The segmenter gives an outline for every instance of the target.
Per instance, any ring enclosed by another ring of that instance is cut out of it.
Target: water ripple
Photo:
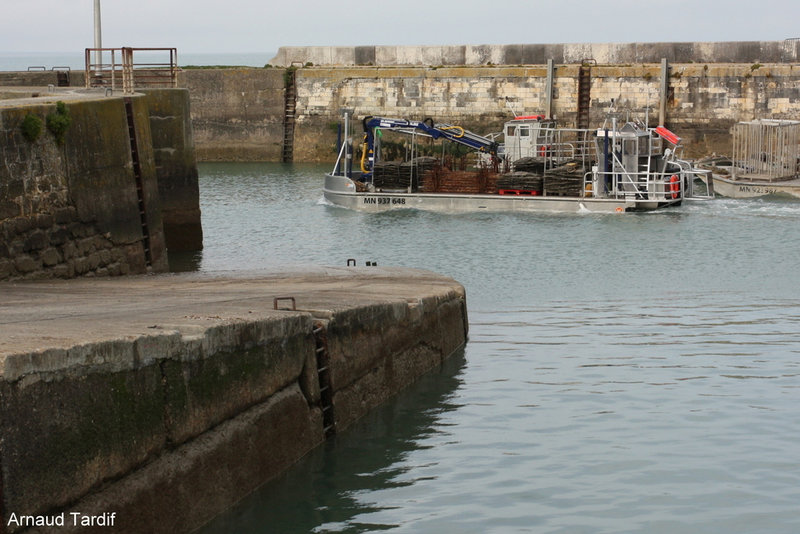
[[[320,169],[309,166],[254,166],[201,166],[201,195],[206,243],[201,262],[202,270],[259,268],[302,262],[342,265],[351,257],[392,265],[426,268],[455,277],[465,285],[469,302],[470,340],[465,352],[298,463],[296,467],[211,525],[206,532],[448,532],[623,533],[627,532],[800,533],[800,417],[800,292],[795,279],[800,260],[800,203],[776,199],[728,200],[682,206],[677,210],[620,217],[519,214],[475,214],[448,216],[418,212],[361,214],[320,204]]]

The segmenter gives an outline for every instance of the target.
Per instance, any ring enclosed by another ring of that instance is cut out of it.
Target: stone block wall
[[[513,117],[512,109],[521,116],[546,112],[546,68],[538,66],[516,67],[390,67],[304,68],[297,71],[297,123],[295,131],[295,159],[310,161],[335,159],[336,122],[342,108],[349,108],[356,119],[374,115],[422,120],[429,117],[437,121],[460,125],[481,134],[499,131],[505,121]],[[668,87],[666,124],[685,140],[688,156],[730,153],[730,128],[738,121],[764,118],[797,120],[800,116],[800,66],[783,64],[684,64],[670,64]],[[590,126],[601,127],[611,109],[654,126],[659,123],[661,63],[632,65],[591,65]],[[562,127],[575,128],[578,105],[578,65],[556,65],[553,87],[553,113]],[[356,125],[356,140],[360,140],[360,127]]]
[[[145,272],[148,268],[144,249],[143,232],[124,98],[99,91],[87,93],[64,90],[7,90],[5,99],[0,95],[0,263],[0,279],[119,275]],[[167,270],[167,248],[175,251],[198,250],[202,248],[198,179],[188,93],[187,89],[153,89],[130,97],[135,127],[152,269],[156,271]],[[46,118],[56,107],[58,101],[64,101],[72,121],[61,145],[46,129]],[[42,122],[42,131],[36,139],[26,139],[20,126],[29,114]]]
[[[13,106],[0,108],[0,129],[3,135],[0,147],[0,279],[68,277],[86,275],[111,275],[144,272],[146,268],[142,228],[131,158],[131,150],[125,109],[122,98],[88,99],[71,99],[67,96],[51,96],[40,101],[36,99],[15,100]],[[152,268],[157,271],[167,270],[167,266],[147,106],[142,96],[132,99],[134,123],[137,131],[147,221],[150,232]],[[63,142],[59,143],[46,129],[46,116],[55,110],[57,98],[64,98],[71,121]],[[37,116],[43,125],[41,135],[34,140],[26,139],[20,126],[27,115]]]
[[[550,58],[556,63],[573,64],[591,60],[599,64],[658,63],[663,57],[672,62],[737,63],[741,62],[782,63],[797,62],[800,58],[800,39],[787,39],[781,41],[696,42],[521,44],[401,46],[388,45],[344,47],[317,46],[303,47],[281,47],[270,63],[277,66],[304,65],[310,63],[317,66],[381,66],[528,65],[545,64]]]

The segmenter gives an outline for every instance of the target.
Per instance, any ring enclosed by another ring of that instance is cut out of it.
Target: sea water
[[[208,525],[203,533],[452,532],[618,533],[623,532],[800,533],[800,203],[777,198],[747,200],[719,199],[656,212],[604,215],[489,213],[450,215],[404,210],[369,215],[324,204],[321,193],[323,166],[292,164],[201,164],[200,189],[205,249],[182,265],[189,270],[239,272],[307,264],[345,266],[348,259],[432,270],[455,278],[466,287],[470,325],[469,344],[445,364],[332,439]]]
[[[0,51],[0,71],[54,70],[85,70],[85,49],[65,51],[45,52]],[[177,61],[179,66],[239,66],[264,67],[275,56],[275,52],[215,53],[186,53],[181,50],[177,50]],[[168,63],[170,59],[169,52],[145,52],[141,51],[134,57],[146,62]],[[111,62],[110,52],[104,52],[104,60],[107,64]],[[121,61],[120,52],[116,52],[116,63]]]

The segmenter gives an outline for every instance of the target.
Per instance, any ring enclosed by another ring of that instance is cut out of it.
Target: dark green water
[[[326,166],[269,164],[205,164],[200,167],[205,250],[193,259],[193,267],[208,271],[245,271],[308,264],[345,265],[347,259],[429,269],[454,277],[467,287],[471,338],[463,353],[316,451],[202,530],[206,533],[395,532],[534,532],[538,533],[657,532],[800,532],[800,420],[797,416],[800,401],[800,204],[783,200],[718,200],[655,213],[596,216],[515,214],[441,215],[409,211],[368,215],[323,205],[320,184]]]

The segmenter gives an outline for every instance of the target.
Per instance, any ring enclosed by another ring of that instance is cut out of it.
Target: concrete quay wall
[[[479,133],[498,132],[515,111],[522,115],[545,113],[547,74],[545,65],[509,66],[461,66],[357,67],[304,67],[295,71],[296,97],[293,153],[295,161],[332,161],[336,156],[337,129],[343,107],[351,110],[356,119],[371,115],[434,120],[460,125]],[[788,63],[684,63],[671,63],[667,83],[666,125],[683,138],[689,156],[696,157],[731,153],[730,129],[736,122],[761,118],[797,120],[800,116],[800,65]],[[284,71],[280,69],[212,69],[181,72],[181,79],[190,92],[197,156],[201,160],[247,160],[280,161],[284,130]],[[648,113],[651,125],[657,125],[661,84],[661,60],[648,64],[590,65],[590,126],[601,126],[613,101],[615,108],[643,121]],[[553,112],[563,127],[575,127],[577,121],[579,64],[556,64],[553,83]]]
[[[0,280],[27,277],[57,277],[66,278],[88,274],[109,275],[145,272],[146,266],[138,198],[131,160],[131,151],[125,107],[121,98],[98,98],[46,92],[45,96],[0,100],[0,125],[3,135],[0,144]],[[151,232],[152,265],[155,270],[166,270],[167,266],[147,106],[143,97],[132,98],[133,118],[138,135],[144,199],[148,206],[147,222]],[[63,102],[71,122],[61,142],[51,135],[46,126],[47,116],[55,112],[57,102]],[[43,128],[37,139],[27,139],[21,126],[27,117],[36,117]]]
[[[790,63],[800,61],[800,39],[788,39],[781,41],[692,42],[524,44],[401,46],[295,46],[280,47],[275,57],[269,61],[272,65],[286,67],[311,63],[316,66],[429,66],[529,65],[544,64],[550,59],[560,64],[578,64],[588,61],[600,64],[659,63],[663,57],[671,62],[730,63]]]
[[[189,89],[192,113],[191,118],[198,161],[280,161],[284,132],[284,96],[286,71],[282,69],[258,69],[234,68],[230,69],[192,69],[179,72],[179,84]]]
[[[296,73],[297,93],[294,155],[297,160],[322,161],[335,158],[336,122],[342,108],[349,108],[356,118],[372,115],[434,120],[460,125],[479,133],[497,132],[513,115],[509,106],[522,115],[545,113],[547,73],[544,66],[505,66],[463,67],[397,67],[301,68]],[[683,138],[689,156],[731,153],[730,129],[736,122],[755,118],[800,119],[800,66],[788,64],[713,64],[683,63],[671,64],[667,84],[666,125]],[[651,125],[658,124],[661,72],[660,64],[590,66],[590,126],[600,127],[612,106],[641,120],[648,116]],[[577,121],[579,65],[556,65],[553,83],[553,114],[565,128],[575,127]]]
[[[154,90],[130,97],[138,158],[134,166],[125,101],[122,97],[75,90],[6,89],[0,103],[0,279],[119,275],[168,269],[166,251],[169,244],[177,250],[202,248],[196,166],[186,90]],[[47,121],[62,102],[71,121],[61,141],[48,131]],[[23,124],[29,120],[38,121],[41,131],[36,135],[25,134]],[[149,258],[145,247],[141,210],[148,229]],[[138,194],[135,170],[139,172],[142,189]]]
[[[160,204],[166,248],[170,251],[192,251],[203,249],[203,238],[199,200],[199,188],[197,162],[190,104],[190,95],[188,89],[142,89],[147,104]]]
[[[327,346],[335,428],[337,433],[462,347],[468,334],[464,288],[453,280],[421,270],[371,268],[316,269],[290,275],[275,273],[236,279],[183,275],[4,283],[0,289],[0,328],[11,333],[0,338],[0,532],[83,532],[71,523],[72,511],[86,517],[115,513],[114,532],[188,532],[206,522],[293,463],[325,439],[322,394],[316,347]],[[11,519],[22,516],[55,517],[66,516],[65,527],[25,529]],[[274,310],[274,297],[294,297],[294,312],[288,299],[278,301],[281,310]]]
[[[356,118],[379,115],[457,123],[478,133],[496,132],[513,115],[509,105],[520,115],[545,113],[548,58],[555,63],[552,98],[553,112],[563,127],[575,127],[579,102],[579,74],[583,61],[589,69],[589,126],[601,126],[613,101],[617,109],[643,121],[649,109],[650,125],[656,125],[661,95],[661,59],[669,60],[665,124],[683,138],[689,157],[731,153],[730,128],[737,122],[759,118],[797,120],[800,116],[800,39],[768,42],[499,45],[436,47],[283,47],[275,63],[295,67],[295,114],[293,154],[295,161],[332,161],[336,154],[337,127],[343,107],[352,110]],[[203,161],[280,161],[285,131],[287,68],[235,68],[227,69],[188,69],[179,73],[179,84],[188,90],[196,159]],[[55,82],[55,73],[0,73],[0,86]]]

